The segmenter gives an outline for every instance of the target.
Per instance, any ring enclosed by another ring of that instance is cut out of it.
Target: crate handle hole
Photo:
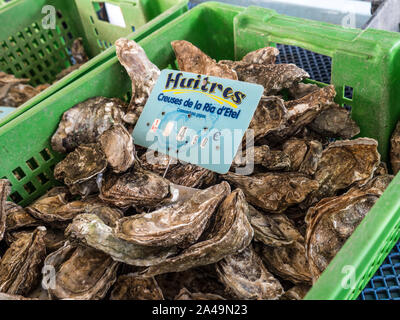
[[[354,88],[350,86],[345,85],[344,88],[343,97],[349,99],[349,100],[353,100],[354,90]]]
[[[124,28],[126,27],[126,25],[121,8],[117,5],[105,2],[94,2],[93,5],[95,11],[99,20]]]

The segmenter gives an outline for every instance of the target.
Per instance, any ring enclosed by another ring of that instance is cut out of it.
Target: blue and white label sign
[[[262,95],[264,89],[260,85],[185,72],[166,69],[162,71],[156,84],[134,129],[133,137],[136,144],[161,152],[177,159],[197,165],[222,174],[228,172],[237,150],[248,127]]]

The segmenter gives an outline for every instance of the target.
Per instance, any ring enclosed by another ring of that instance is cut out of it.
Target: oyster
[[[308,175],[312,175],[316,172],[318,165],[320,159],[322,154],[323,149],[322,145],[319,141],[293,138],[291,138],[284,143],[283,148],[283,152],[288,155],[291,163],[291,170],[300,172]]]
[[[285,102],[285,107],[287,110],[287,120],[283,129],[278,132],[273,132],[273,138],[284,139],[293,135],[301,128],[309,124],[324,110],[329,107],[334,103],[333,100],[336,95],[335,87],[331,85],[313,92],[299,99]]]
[[[276,58],[279,54],[279,49],[272,47],[264,47],[246,54],[240,61],[236,61],[224,60],[219,61],[219,64],[224,64],[228,66],[234,70],[237,65],[256,64],[275,64]]]
[[[69,216],[69,212],[64,212],[67,214],[67,218],[60,217],[59,210],[62,206],[68,204],[69,193],[66,187],[54,187],[41,197],[26,208],[26,211],[34,217],[38,219],[46,222],[63,221],[73,219]]]
[[[6,228],[7,214],[7,206],[8,208],[7,202],[7,198],[11,192],[11,185],[9,181],[5,179],[0,179],[0,241],[3,239]]]
[[[180,202],[157,210],[150,213],[146,213],[123,218],[118,221],[115,235],[121,239],[144,246],[157,246],[170,247],[176,245],[183,247],[187,247],[197,241],[207,226],[209,220],[220,203],[231,191],[228,183],[222,181],[222,183],[197,192],[188,200],[184,202]]]
[[[285,280],[290,281],[295,284],[307,283],[311,283],[312,279],[309,264],[306,257],[306,251],[304,245],[304,238],[298,232],[299,241],[295,241],[289,245],[273,247],[267,246],[263,246],[261,256],[266,265],[267,268],[274,274]]]
[[[159,175],[163,176],[166,170],[171,170],[178,165],[178,160],[163,153],[149,149],[139,158],[141,166],[146,170],[151,171]]]
[[[317,85],[313,84],[309,84],[303,83],[300,82],[289,88],[289,93],[293,99],[299,99],[309,94],[319,90],[320,89]]]
[[[155,279],[153,278],[140,278],[132,274],[125,275],[119,276],[117,280],[111,293],[110,300],[164,300],[163,294]]]
[[[248,82],[258,84],[264,86],[264,95],[267,96],[276,94],[282,90],[289,88],[300,82],[304,79],[310,77],[307,72],[293,64],[258,64],[250,63],[248,64],[244,64],[236,65],[234,68],[240,81]]]
[[[28,227],[38,226],[42,223],[33,217],[20,206],[12,202],[6,202],[6,231],[8,232],[16,230],[21,228]]]
[[[177,249],[174,247],[152,247],[144,246],[129,242],[119,238],[115,234],[114,229],[106,224],[103,220],[96,215],[92,214],[83,214],[76,217],[66,230],[66,234],[72,241],[80,242],[103,252],[111,256],[116,261],[123,262],[130,265],[139,266],[148,266],[160,263],[165,260],[170,256],[177,253]]]
[[[270,133],[279,131],[284,129],[286,125],[287,119],[287,110],[285,106],[284,101],[278,97],[271,96],[269,97],[265,97],[263,96],[260,101],[250,123],[248,131],[251,130],[253,131],[254,141],[257,141],[264,137]]]
[[[320,199],[335,195],[337,191],[347,188],[356,182],[371,179],[380,162],[380,155],[377,150],[378,141],[368,138],[360,138],[353,140],[336,141],[330,144],[323,152],[314,178],[319,182],[320,186],[318,190],[312,194],[311,202],[314,203]]]
[[[360,129],[354,120],[352,120],[349,112],[344,108],[335,104],[322,111],[310,124],[310,128],[314,131],[326,137],[336,137],[345,139],[349,139],[360,133]]]
[[[175,300],[225,300],[225,298],[216,294],[208,293],[192,293],[188,290],[186,288],[182,288],[180,292],[178,294],[174,299]]]
[[[84,63],[88,61],[89,59],[87,55],[83,46],[82,38],[78,38],[73,41],[73,43],[71,49],[71,54],[74,60],[75,64],[62,71],[56,76],[56,80],[60,80],[61,79],[70,73],[76,70],[81,67]]]
[[[61,299],[75,299],[79,300],[102,299],[116,280],[118,263],[102,252],[91,248],[78,246],[76,247],[67,242],[62,247],[46,257],[44,265],[44,270],[54,270],[55,274],[54,283],[48,285],[48,290],[51,296]]]
[[[391,144],[390,155],[390,161],[392,168],[394,174],[396,175],[400,169],[400,122],[398,122],[394,131],[391,137],[390,144]]]
[[[238,78],[236,72],[226,65],[221,63],[218,63],[188,41],[178,40],[171,43],[176,56],[179,68],[182,71],[190,72],[205,75],[214,76],[222,78],[237,80]]]
[[[18,107],[48,87],[50,85],[41,85],[35,88],[28,84],[29,79],[17,78],[13,75],[4,73],[0,71],[0,106]]]
[[[382,175],[375,178],[362,187],[354,187],[344,194],[340,196],[323,199],[307,211],[306,221],[308,226],[306,237],[306,252],[314,282],[318,279],[320,275],[325,269],[371,208],[382,194],[391,181],[394,176],[386,175]]]
[[[20,295],[9,294],[5,293],[0,293],[0,299],[1,301],[6,300],[35,300],[37,299],[26,298]]]
[[[136,123],[160,74],[160,70],[148,58],[144,50],[134,41],[121,38],[115,42],[117,56],[121,64],[126,70],[132,82],[132,96],[126,117],[124,118],[126,122],[132,124]]]
[[[179,164],[169,169],[166,175],[166,178],[176,185],[179,185],[194,188],[206,188],[215,184],[217,179],[217,175],[213,172],[207,169],[188,163],[186,164]]]
[[[222,177],[239,188],[242,188],[248,202],[253,205],[267,211],[277,212],[281,212],[293,205],[303,202],[310,193],[317,190],[319,186],[318,182],[309,178],[306,175],[298,173],[259,173],[249,176],[238,175],[234,173],[229,172]]]
[[[254,240],[255,240],[264,244],[272,247],[288,245],[302,238],[298,231],[295,228],[293,224],[287,217],[285,214],[274,214],[270,215],[264,214],[257,210],[253,206],[249,205],[249,216],[248,216],[250,223],[253,228],[254,232]]]
[[[64,234],[63,230],[53,229],[47,229],[46,233],[43,238],[44,243],[45,243],[46,250],[46,254],[47,254],[56,250],[63,246],[66,240]],[[9,233],[7,233],[6,238],[7,243],[11,244],[21,238],[25,237],[31,233],[33,231],[29,231],[23,230],[25,231],[17,231]]]
[[[89,144],[87,145],[80,145],[72,152],[67,155],[66,158],[57,164],[54,170],[54,176],[57,180],[61,180],[68,186],[83,183],[95,177],[106,170],[107,166],[107,159],[99,144]]]
[[[232,168],[240,167],[244,167],[250,164],[260,165],[271,171],[280,170],[286,170],[290,168],[291,162],[289,156],[285,153],[279,150],[272,150],[266,145],[259,146],[249,147],[245,150],[245,155],[244,157],[240,154],[239,150],[234,159],[232,164]]]
[[[217,271],[222,282],[235,294],[238,299],[255,300],[277,300],[284,292],[284,291],[280,283],[264,266],[260,258],[255,252],[251,245],[239,253],[226,257],[216,264]]]
[[[300,284],[293,287],[287,291],[285,293],[281,298],[281,300],[303,300],[303,299],[311,288],[309,285]]]
[[[126,208],[132,206],[154,207],[171,196],[170,191],[171,191],[170,187],[171,183],[167,180],[152,172],[142,169],[138,166],[122,175],[118,175],[111,173],[105,174],[103,177],[100,198],[106,202],[121,208]]]
[[[132,138],[128,131],[126,130],[124,126],[120,124],[116,124],[101,135],[99,141],[101,148],[104,153],[108,163],[110,165],[114,172],[118,173],[127,171],[131,167],[133,166],[135,159],[135,149]]]
[[[64,113],[57,129],[51,140],[52,147],[56,152],[65,153],[73,151],[78,145],[85,144],[96,143],[100,135],[117,123],[123,123],[123,119],[125,115],[126,104],[122,101],[116,98],[95,97],[87,100],[76,105]]]
[[[170,272],[180,272],[195,267],[215,263],[229,255],[239,252],[247,247],[250,243],[253,237],[253,231],[250,224],[247,219],[248,206],[244,198],[243,193],[239,188],[227,196],[219,207],[212,225],[203,239],[197,243],[187,248],[175,256],[169,258],[157,265],[152,266],[140,273],[147,277]]]
[[[46,249],[44,239],[46,232],[46,228],[41,226],[30,233],[25,234],[12,243],[0,261],[0,292],[11,294],[26,295],[33,289],[38,282],[41,274],[40,269],[46,254]]]

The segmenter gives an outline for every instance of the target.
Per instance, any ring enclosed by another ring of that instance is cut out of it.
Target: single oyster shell
[[[234,67],[238,77],[238,80],[258,84],[264,86],[264,96],[273,95],[286,88],[289,88],[306,78],[310,77],[307,72],[293,64],[258,64],[250,63],[248,64],[241,64]]]
[[[363,180],[372,178],[372,177],[380,162],[380,155],[377,150],[378,144],[376,140],[368,138],[361,138],[353,140],[344,140],[331,143],[323,152],[314,178],[319,182],[320,186],[318,190],[312,194],[311,202],[314,203],[320,199],[335,195],[337,191],[347,188],[356,182]]]
[[[73,41],[71,49],[71,54],[74,60],[75,64],[62,71],[56,76],[56,80],[60,80],[61,79],[65,76],[81,67],[84,63],[88,61],[89,59],[87,55],[83,46],[82,38],[78,38]]]
[[[264,244],[272,247],[288,245],[302,238],[302,237],[299,233],[295,228],[292,222],[287,218],[285,214],[274,214],[270,215],[264,214],[257,210],[253,206],[249,205],[249,214],[248,218],[254,231],[254,240],[261,242]]]
[[[188,290],[186,288],[182,288],[180,292],[178,294],[174,299],[175,300],[225,300],[225,298],[216,294],[208,293],[192,293]]]
[[[53,229],[47,229],[46,233],[43,238],[43,240],[45,244],[46,250],[46,254],[50,253],[58,249],[63,246],[66,240],[64,235],[64,231],[63,230]],[[31,233],[33,232],[31,231],[14,231],[16,232],[7,233],[6,238],[6,242],[11,245],[14,242],[21,238],[25,237]]]
[[[261,260],[251,246],[251,245],[239,253],[226,257],[216,264],[216,268],[222,282],[236,295],[238,299],[253,300],[277,300],[284,292],[284,291],[280,283],[264,266]]]
[[[289,88],[289,93],[293,98],[294,99],[299,99],[314,92],[319,90],[321,88],[320,87],[314,84],[310,84],[302,83],[300,82]]]
[[[312,175],[316,172],[320,158],[321,158],[323,149],[322,145],[319,141],[293,138],[291,138],[284,143],[283,148],[283,152],[289,156],[291,164],[291,170],[300,172],[308,175]]]
[[[387,175],[383,175],[375,178],[362,187],[355,187],[351,189],[346,193],[340,196],[323,199],[307,211],[306,221],[308,225],[306,237],[306,244],[307,258],[310,264],[310,269],[315,282],[359,224],[375,203],[382,194],[391,181],[393,176]]]
[[[396,175],[400,170],[400,122],[398,122],[394,131],[391,137],[390,144],[391,142],[390,156],[390,160],[393,172]]]
[[[304,240],[299,232],[299,237],[301,237],[301,241],[295,241],[290,245],[274,247],[264,246],[262,249],[262,258],[269,270],[274,274],[285,280],[290,281],[295,284],[306,283],[311,283],[312,279],[308,262],[306,256],[306,251],[304,245]]]
[[[46,257],[44,265],[45,270],[55,269],[55,281],[54,285],[49,285],[48,291],[52,297],[56,297],[60,299],[75,299],[80,300],[103,299],[108,290],[115,283],[118,263],[102,252],[91,248],[78,246],[74,248],[70,243],[66,242],[64,246]]]
[[[275,64],[276,58],[279,54],[279,49],[272,47],[265,47],[251,52],[245,55],[242,60],[238,61],[224,60],[219,61],[218,64],[223,64],[227,66],[232,69],[239,65],[254,64]]]
[[[26,208],[26,211],[34,217],[40,220],[48,222],[52,222],[59,219],[55,218],[57,215],[57,210],[64,205],[68,203],[68,199],[70,195],[68,189],[64,187],[54,187],[41,197]]]
[[[5,253],[0,262],[0,292],[11,294],[26,295],[33,289],[38,282],[41,274],[40,269],[46,254],[46,249],[44,239],[46,232],[46,228],[41,226],[34,230],[34,232],[25,234],[10,245],[9,249]]]
[[[106,224],[103,220],[96,215],[92,214],[83,214],[76,217],[66,230],[66,235],[75,241],[77,241],[101,251],[111,256],[116,261],[123,262],[130,265],[139,266],[146,266],[158,264],[168,258],[168,257],[177,253],[177,249],[174,247],[151,247],[138,245],[118,238],[115,234],[114,229]]]
[[[163,294],[155,279],[153,278],[141,278],[136,276],[132,274],[124,275],[118,277],[117,281],[111,293],[110,300],[164,300]]]
[[[285,127],[277,133],[274,133],[274,137],[284,139],[293,135],[301,128],[309,124],[325,109],[334,103],[333,100],[336,95],[335,89],[333,85],[329,85],[299,99],[285,102],[285,106],[287,110],[287,121]]]
[[[232,168],[243,167],[247,166],[250,164],[256,165],[260,165],[271,171],[286,170],[290,168],[291,164],[289,156],[285,153],[279,150],[271,150],[267,145],[258,146],[250,147],[246,148],[244,158],[240,153],[240,149],[234,159],[232,164]]]
[[[188,164],[179,164],[169,169],[166,175],[166,178],[175,184],[192,188],[206,188],[215,184],[217,180],[217,175],[213,172],[207,169],[192,164],[186,163]]]
[[[303,300],[303,299],[311,288],[309,285],[300,284],[293,287],[287,291],[285,293],[281,298],[281,300]]]
[[[40,226],[41,222],[33,217],[20,206],[12,202],[6,202],[6,231],[8,232],[27,227]]]
[[[219,77],[229,79],[237,80],[238,78],[236,72],[229,67],[223,64],[218,63],[188,41],[178,40],[171,43],[176,56],[179,68],[182,71],[190,72],[199,74]]]
[[[107,167],[107,159],[99,144],[90,144],[86,145],[80,145],[72,152],[67,155],[66,158],[57,164],[54,170],[54,175],[57,180],[61,180],[68,186],[81,183],[87,181],[101,173],[104,172]]]
[[[127,171],[131,167],[133,166],[135,159],[135,149],[132,138],[128,131],[126,130],[124,126],[120,124],[116,124],[111,128],[106,131],[100,136],[99,143],[101,148],[104,153],[108,163],[110,165],[114,172],[118,173]]]
[[[57,129],[51,140],[51,144],[53,149],[58,152],[63,153],[72,152],[78,145],[85,144],[96,143],[100,135],[117,123],[123,123],[123,119],[125,115],[124,111],[127,105],[124,102],[115,98],[95,97],[87,100],[76,105],[64,113]]]
[[[140,163],[143,169],[156,173],[159,175],[163,176],[166,170],[168,169],[167,173],[175,167],[179,165],[178,159],[169,156],[163,153],[149,149],[140,157]]]
[[[246,217],[248,209],[247,202],[245,201],[243,193],[239,188],[227,196],[220,206],[216,214],[215,219],[209,231],[203,240],[189,247],[177,255],[169,258],[159,264],[150,267],[140,274],[147,277],[170,272],[180,272],[195,267],[215,263],[229,255],[239,252],[249,245],[253,237],[253,231]]]
[[[7,214],[7,206],[8,208],[7,202],[7,198],[11,192],[11,185],[9,181],[5,179],[0,179],[0,241],[3,239],[6,228]]]
[[[107,174],[103,177],[100,198],[106,202],[121,208],[126,208],[132,206],[154,207],[170,196],[170,187],[171,183],[167,180],[152,172],[142,169],[139,167],[135,167],[134,169],[122,175],[118,175],[111,173]]]
[[[222,200],[231,192],[230,187],[228,183],[224,182],[204,190],[198,191],[188,200],[184,202],[179,202],[152,212],[126,217],[118,221],[116,231],[116,236],[129,242],[135,243],[146,246],[157,246],[170,247],[176,245],[182,247],[186,247],[196,242],[199,238],[207,226],[209,220]]]
[[[35,88],[28,84],[29,79],[16,78],[14,75],[4,73],[0,71],[0,106],[18,107],[48,87],[50,85],[42,85]]]
[[[253,205],[257,206],[267,211],[277,212],[281,212],[293,205],[303,202],[310,193],[317,190],[319,186],[318,182],[309,178],[306,175],[297,173],[260,173],[249,176],[240,175],[229,172],[222,177],[237,187],[242,188],[248,202]]]
[[[117,56],[121,64],[126,70],[132,82],[132,96],[126,117],[125,116],[125,121],[132,124],[136,123],[160,74],[160,70],[149,60],[143,48],[134,41],[121,38],[115,42]]]
[[[334,104],[321,112],[313,121],[310,125],[310,128],[314,131],[326,137],[334,137],[346,139],[349,139],[360,133],[360,129],[354,120],[352,120],[349,112],[344,108],[338,105]]]
[[[182,289],[186,289],[191,292],[199,293],[204,292],[226,298],[231,298],[226,291],[225,285],[219,281],[215,268],[215,264],[189,269],[182,272],[176,272],[163,274],[156,276],[156,279],[161,288],[166,300],[172,300],[179,294]]]
[[[257,141],[264,137],[268,134],[272,132],[276,132],[284,129],[286,125],[287,119],[287,110],[285,106],[284,101],[278,97],[271,96],[269,97],[264,97],[263,95],[250,123],[248,131],[253,129],[254,141]]]

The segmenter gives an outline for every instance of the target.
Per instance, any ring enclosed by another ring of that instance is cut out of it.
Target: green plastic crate
[[[252,7],[247,9],[209,2],[198,6],[163,27],[139,42],[153,62],[161,68],[176,68],[175,56],[170,44],[173,40],[184,39],[190,41],[216,59],[240,59],[245,53],[263,46],[278,43],[300,46],[316,52],[331,56],[333,60],[332,81],[338,92],[337,103],[352,104],[354,117],[361,126],[362,134],[379,139],[381,153],[386,159],[390,134],[400,113],[400,100],[396,99],[396,92],[400,79],[400,35],[383,31],[345,29],[338,26],[279,15],[270,10]],[[56,184],[52,172],[55,165],[63,156],[51,150],[50,139],[65,111],[80,102],[95,96],[129,98],[131,83],[125,71],[114,56],[69,85],[43,101],[0,129],[0,177],[8,178],[13,186],[12,200],[26,206]],[[355,299],[379,266],[400,236],[400,175],[398,175],[307,295],[306,299]],[[348,277],[349,266],[354,266],[355,273],[353,286],[342,286]],[[343,96],[343,89],[346,85],[354,88],[353,100],[348,102]]]
[[[115,53],[115,48],[108,49],[119,37],[128,35],[137,40],[142,39],[152,32],[186,11],[188,0],[39,0],[12,0],[3,5],[0,0],[0,70],[13,74],[17,77],[30,78],[32,85],[52,82],[60,71],[72,65],[71,57],[69,49],[74,39],[82,37],[89,58],[96,57],[77,70],[56,83],[18,108],[17,111],[0,120],[0,126],[10,121],[100,64]],[[100,4],[105,2],[119,6],[124,17],[125,27],[118,26],[99,19],[96,12],[100,9]],[[43,19],[48,15],[50,11],[42,10],[45,6],[53,6],[55,10],[55,29],[46,29],[42,23]]]

